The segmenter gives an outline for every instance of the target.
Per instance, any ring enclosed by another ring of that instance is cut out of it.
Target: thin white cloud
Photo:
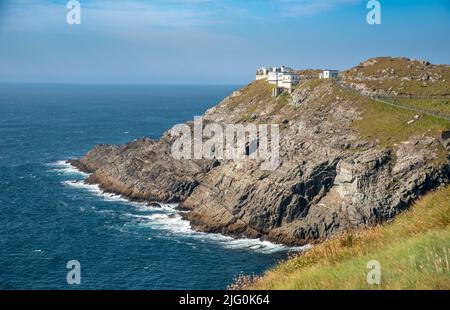
[[[123,2],[118,1],[95,0],[87,3],[81,2],[82,27],[90,27],[100,30],[104,28],[113,29],[126,29],[130,30],[154,27],[175,28],[183,28],[201,26],[220,22],[222,20],[216,17],[216,13],[210,6],[213,0],[190,0],[183,2],[179,0],[153,1],[151,3],[137,0]],[[3,14],[3,21],[0,31],[7,32],[39,32],[64,30],[67,26],[66,21],[67,10],[64,3],[36,2],[23,0],[11,4]]]
[[[228,24],[237,21],[251,22],[266,19],[269,24],[277,19],[268,18],[264,15],[258,16],[258,12],[253,11],[247,6],[234,1],[218,0],[155,0],[151,1],[137,0],[126,1],[88,0],[82,2],[82,25],[78,28],[93,33],[104,33],[117,35],[130,34],[137,36],[141,33],[148,33],[160,29],[184,31],[193,28],[202,28],[206,30],[212,25]],[[2,22],[0,26],[0,32],[42,32],[57,33],[70,31],[66,21],[67,10],[64,1],[57,2],[47,1],[16,0],[10,2],[6,11],[2,12]],[[274,4],[278,9],[272,10],[272,16],[294,16],[315,15],[327,10],[343,6],[356,5],[363,0],[261,0],[261,5]]]

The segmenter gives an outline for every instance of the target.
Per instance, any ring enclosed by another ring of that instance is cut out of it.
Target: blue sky
[[[80,0],[82,25],[67,25],[66,20],[66,0],[0,0],[0,82],[128,83],[244,84],[253,79],[255,70],[259,66],[286,65],[296,68],[327,68],[346,69],[374,56],[404,56],[417,59],[426,59],[434,63],[450,63],[450,0],[409,1],[405,0],[380,0],[382,8],[382,25],[367,25],[367,0],[131,0]]]

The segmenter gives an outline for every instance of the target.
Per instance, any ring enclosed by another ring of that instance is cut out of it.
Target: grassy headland
[[[304,253],[280,264],[261,277],[253,278],[245,277],[240,279],[230,288],[259,289],[450,289],[450,185],[429,194],[420,199],[407,211],[400,215],[390,223],[358,231],[351,231],[313,247]],[[369,271],[366,264],[373,259],[381,263],[381,285],[369,285],[366,280],[366,276]]]
[[[310,249],[281,263],[260,277],[240,276],[229,289],[450,289],[450,185],[429,194],[416,201],[414,205],[390,222],[366,229],[349,231],[314,246]],[[373,141],[378,147],[391,148],[413,136],[420,137],[430,136],[439,137],[442,131],[450,130],[450,122],[443,119],[392,106],[355,92],[344,89],[328,81],[314,79],[304,81],[297,86],[296,90],[307,89],[311,91],[318,89],[323,94],[327,88],[331,91],[318,101],[323,106],[334,105],[337,101],[349,102],[361,112],[360,118],[352,122],[352,127],[363,139]],[[403,60],[381,59],[375,65],[361,68],[364,77],[388,70],[403,75],[420,74],[410,69],[404,72]],[[423,98],[398,98],[401,103],[429,109],[434,111],[448,113],[448,99],[444,98],[427,99]],[[420,95],[446,95],[448,90],[449,78],[443,82],[437,82],[425,92],[426,87],[411,89],[409,93]],[[381,263],[381,285],[368,285],[366,278],[368,271],[367,262],[375,260]],[[440,144],[437,149],[431,150],[438,154],[437,163],[442,164],[447,161],[448,153]],[[437,67],[439,75],[448,78],[447,73],[442,67]],[[303,112],[300,107],[290,112],[291,117]],[[410,86],[415,83],[404,82]],[[396,67],[390,70],[387,66]],[[391,78],[390,83],[396,82]]]

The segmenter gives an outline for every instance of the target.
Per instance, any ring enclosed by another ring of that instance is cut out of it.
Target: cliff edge
[[[450,183],[449,151],[444,133],[450,129],[450,120],[422,111],[437,111],[445,115],[449,111],[450,67],[401,58],[374,58],[342,73],[339,80],[304,79],[290,92],[285,92],[276,98],[272,96],[272,86],[264,80],[256,81],[230,95],[203,115],[203,123],[236,124],[280,124],[280,166],[272,171],[261,170],[259,160],[176,160],[171,153],[171,147],[176,138],[168,131],[157,142],[146,138],[122,146],[98,145],[82,158],[69,161],[81,170],[92,173],[87,182],[98,183],[103,190],[122,194],[132,199],[167,202],[179,202],[193,228],[202,231],[265,239],[290,245],[301,245],[326,238],[346,229],[371,225],[388,220],[409,207],[414,200],[431,190]],[[398,107],[373,98],[371,94],[389,96],[402,102]]]

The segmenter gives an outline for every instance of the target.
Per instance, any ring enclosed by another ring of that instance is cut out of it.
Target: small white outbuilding
[[[325,70],[319,74],[319,78],[322,79],[337,78],[338,76],[338,71],[336,70]]]

